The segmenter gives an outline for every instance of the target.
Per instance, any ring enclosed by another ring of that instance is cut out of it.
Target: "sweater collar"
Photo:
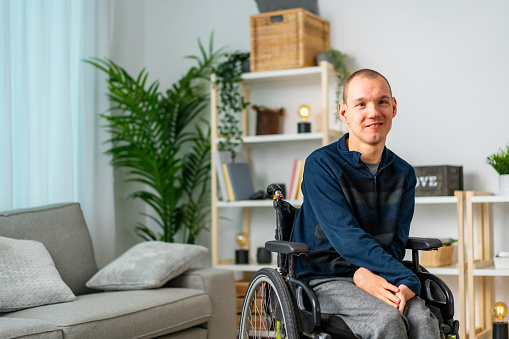
[[[356,168],[361,168],[365,167],[361,159],[361,153],[357,151],[349,151],[345,141],[349,138],[349,133],[344,134],[337,142],[338,150],[343,158],[349,163]],[[391,164],[394,159],[394,154],[384,146],[380,163],[379,167],[379,171],[387,166]]]

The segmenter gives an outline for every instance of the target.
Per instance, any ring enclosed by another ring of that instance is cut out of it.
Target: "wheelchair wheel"
[[[239,339],[258,338],[297,339],[299,337],[294,305],[288,288],[283,278],[276,270],[269,268],[264,268],[255,273],[248,286],[242,309],[240,321],[239,335]]]

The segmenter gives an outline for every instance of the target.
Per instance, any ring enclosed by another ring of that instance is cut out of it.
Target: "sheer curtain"
[[[0,4],[0,77],[0,210],[31,207],[54,203],[75,201],[81,204],[91,233],[99,266],[113,260],[115,248],[113,181],[113,172],[107,158],[103,155],[105,135],[98,113],[107,110],[105,81],[95,69],[81,60],[92,56],[107,57],[110,43],[111,2],[102,0],[2,0]]]

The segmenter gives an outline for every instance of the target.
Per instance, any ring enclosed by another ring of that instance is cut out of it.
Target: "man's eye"
[[[354,106],[359,107],[364,107],[365,105],[365,103],[358,103]]]

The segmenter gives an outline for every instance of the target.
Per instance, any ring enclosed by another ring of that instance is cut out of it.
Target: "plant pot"
[[[323,53],[318,54],[316,58],[316,65],[319,66],[321,61],[326,61],[332,64],[332,62],[327,56],[325,52],[321,52]]]
[[[499,195],[504,196],[509,196],[509,174],[499,175]]]

